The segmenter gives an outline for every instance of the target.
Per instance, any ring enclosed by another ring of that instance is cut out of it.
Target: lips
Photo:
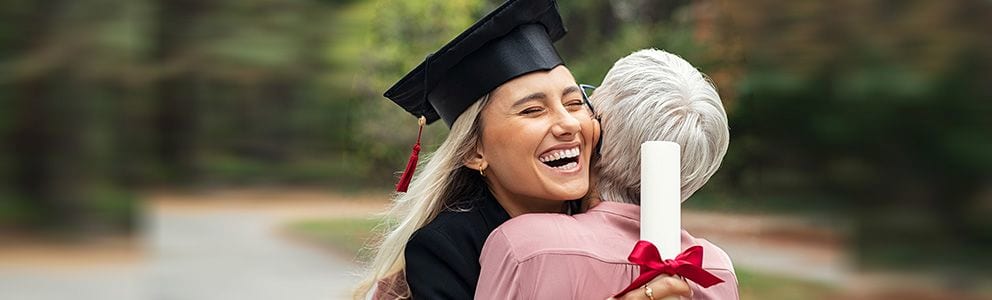
[[[549,151],[541,155],[538,159],[540,161],[552,169],[563,170],[569,170],[578,166],[578,159],[581,152],[579,146],[563,149],[557,149]]]

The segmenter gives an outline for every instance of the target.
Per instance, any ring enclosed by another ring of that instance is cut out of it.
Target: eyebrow
[[[580,92],[580,88],[577,86],[569,86],[562,91],[562,95],[566,95],[578,92]]]
[[[515,107],[529,101],[535,100],[544,99],[547,97],[545,93],[541,92],[537,92],[524,97],[520,99],[513,103],[514,104],[510,107]]]
[[[511,107],[515,107],[529,101],[543,99],[544,99],[548,96],[542,92],[537,92],[524,97],[514,102]],[[579,86],[570,86],[562,90],[562,95],[567,95],[573,93],[580,92]]]

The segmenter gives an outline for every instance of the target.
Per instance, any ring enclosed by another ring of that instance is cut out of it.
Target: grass
[[[382,220],[377,218],[340,218],[338,219],[325,219],[305,220],[290,224],[289,229],[292,234],[303,238],[309,241],[341,253],[357,258],[368,241],[375,237],[373,229]],[[835,290],[827,285],[758,272],[752,270],[736,268],[738,279],[741,299],[824,299],[830,296]]]
[[[371,239],[375,237],[373,230],[382,220],[379,218],[339,218],[337,219],[318,219],[298,221],[289,225],[289,232],[293,235],[304,239],[317,245],[349,256],[355,258],[360,258],[361,251]]]
[[[793,299],[826,299],[837,292],[835,289],[827,285],[770,274],[756,272],[752,270],[744,269],[737,267],[735,271],[738,278],[739,290],[741,299],[780,299],[784,300]]]

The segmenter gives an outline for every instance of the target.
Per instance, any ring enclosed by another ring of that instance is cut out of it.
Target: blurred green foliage
[[[991,106],[981,100],[992,97],[992,52],[989,26],[990,4],[979,1],[929,2],[842,1],[827,3],[804,2],[786,5],[769,0],[746,3],[724,2],[728,11],[737,11],[721,21],[735,26],[723,26],[726,36],[736,36],[744,55],[742,79],[736,83],[739,100],[730,114],[733,143],[724,167],[725,177],[741,194],[772,198],[776,195],[827,195],[838,217],[854,223],[854,246],[860,263],[870,266],[902,260],[896,265],[969,265],[977,270],[992,265],[992,261],[977,253],[992,250],[992,223],[977,216],[992,213],[992,198],[989,193],[992,157]],[[911,259],[892,259],[896,253],[911,253]],[[939,249],[956,255],[933,255]],[[777,14],[759,14],[761,10],[781,12]]]
[[[159,186],[201,187],[252,184],[322,185],[351,189],[389,189],[405,163],[416,134],[416,120],[380,94],[433,51],[501,2],[494,0],[228,0],[40,1],[10,0],[0,7],[0,226],[6,228],[50,228],[73,231],[131,230],[139,209],[134,189]],[[835,219],[840,228],[853,224],[856,249],[864,262],[909,261],[930,256],[917,245],[923,240],[974,259],[979,267],[992,265],[978,254],[992,250],[992,128],[992,71],[992,3],[979,0],[943,1],[728,1],[569,0],[558,3],[570,32],[557,46],[579,82],[597,84],[615,60],[640,48],[661,48],[681,55],[708,74],[719,88],[730,116],[732,143],[722,169],[689,205],[718,209],[815,214]],[[425,129],[427,151],[442,142],[447,130],[441,121]]]

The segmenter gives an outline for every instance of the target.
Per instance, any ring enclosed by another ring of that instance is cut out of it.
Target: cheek
[[[486,149],[484,154],[489,164],[496,166],[504,172],[503,180],[515,181],[522,180],[526,182],[533,181],[530,174],[534,164],[536,153],[544,137],[543,130],[539,130],[538,126],[531,126],[535,124],[510,124],[493,128],[483,134],[483,141]]]
[[[506,164],[521,161],[520,157],[530,149],[533,149],[531,139],[528,139],[524,129],[519,126],[500,126],[492,128],[483,134],[483,142],[486,147],[486,151],[484,154],[491,163]]]
[[[596,128],[595,127],[595,122],[592,118],[587,121],[582,122],[581,129],[582,135],[586,143],[585,143],[588,148],[594,143],[598,141],[594,140]]]

